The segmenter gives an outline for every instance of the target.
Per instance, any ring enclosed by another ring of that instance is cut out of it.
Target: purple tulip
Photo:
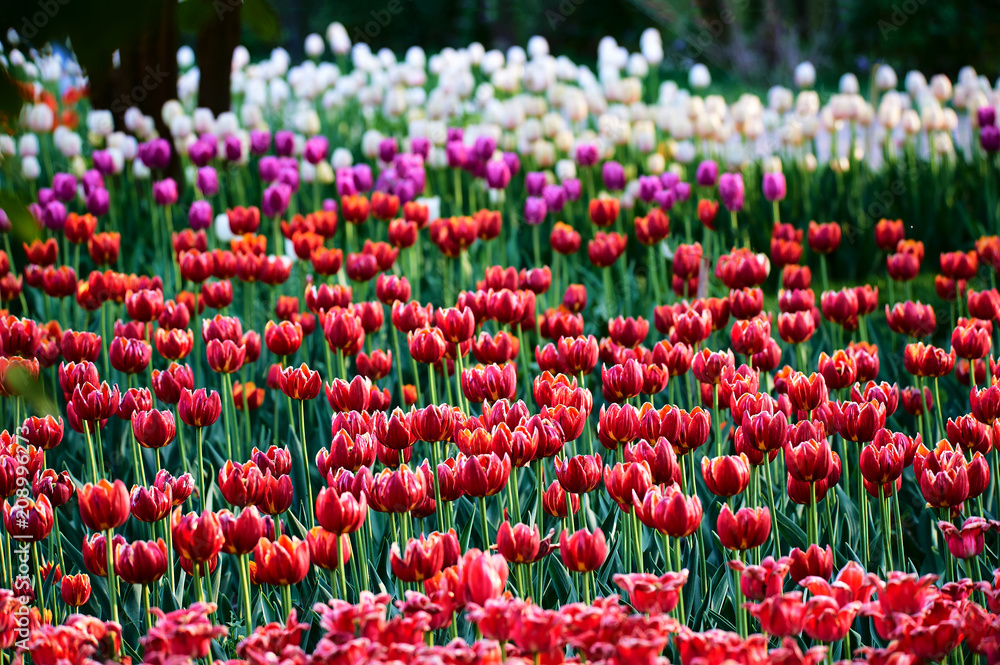
[[[410,140],[410,149],[412,153],[419,155],[426,160],[429,155],[431,147],[431,141],[425,137],[416,137]]]
[[[417,191],[415,182],[410,179],[402,179],[395,185],[393,192],[400,200],[401,204],[414,200]]]
[[[357,189],[355,185],[353,169],[349,167],[336,170],[335,179],[338,196],[349,196],[357,194]]]
[[[398,144],[396,138],[389,137],[381,140],[378,146],[378,155],[380,160],[385,163],[392,163],[398,151]]]
[[[300,176],[297,168],[283,168],[279,173],[277,182],[287,185],[293,193],[299,191],[300,181]]]
[[[94,189],[104,187],[104,180],[102,175],[97,169],[91,169],[86,171],[81,180],[83,186],[84,194],[87,195]]]
[[[446,145],[446,156],[449,168],[463,168],[467,160],[467,155],[465,146],[460,140],[455,141],[449,141]]]
[[[322,201],[322,207],[323,211],[328,212],[332,212],[336,213],[338,210],[338,205],[336,200],[331,198],[327,198]]]
[[[211,226],[213,216],[212,205],[206,200],[197,200],[191,204],[188,213],[188,220],[191,228],[196,231],[206,229]]]
[[[319,163],[325,159],[327,155],[329,147],[329,143],[325,136],[314,136],[307,140],[304,147],[303,156],[308,163],[315,165]]]
[[[282,183],[271,184],[263,193],[261,209],[263,214],[267,217],[276,217],[284,214],[288,207],[292,193],[291,188]]]
[[[27,210],[34,220],[40,229],[44,226],[43,219],[44,215],[42,206],[36,202],[32,202],[27,206]]]
[[[459,141],[459,142],[463,141],[464,135],[464,129],[460,127],[448,127],[446,135],[446,142]]]
[[[197,167],[204,167],[212,160],[212,150],[207,141],[197,140],[188,148],[188,156],[192,163]]]
[[[258,166],[260,177],[262,181],[269,183],[276,181],[280,171],[280,161],[275,156],[265,156],[260,159]]]
[[[995,153],[1000,151],[1000,129],[993,125],[989,125],[982,128],[980,132],[980,143],[983,150],[989,153]]]
[[[218,193],[219,189],[218,175],[215,168],[210,166],[206,166],[198,169],[196,179],[196,187],[206,196],[213,196]]]
[[[680,181],[679,176],[675,173],[670,171],[666,171],[659,176],[659,179],[664,188],[669,189],[675,188]]]
[[[264,154],[269,150],[271,139],[270,131],[264,130],[252,130],[250,133],[251,152],[255,155],[259,156]]]
[[[242,158],[243,148],[241,141],[235,136],[228,136],[224,142],[224,146],[225,156],[228,161],[237,162]]]
[[[745,191],[743,179],[741,173],[723,173],[719,179],[719,194],[724,206],[731,212],[739,212],[743,209]]]
[[[698,165],[696,173],[696,181],[699,186],[708,187],[714,186],[718,178],[718,164],[713,160],[704,160]]]
[[[525,178],[525,189],[528,196],[540,196],[547,182],[546,175],[542,172],[536,171],[526,173]]]
[[[53,190],[47,187],[43,187],[38,190],[37,196],[37,200],[40,206],[44,207],[49,203],[56,200]]]
[[[58,231],[63,229],[66,223],[67,211],[65,205],[56,199],[46,204],[43,211],[43,222],[45,226],[51,230]]]
[[[372,171],[370,166],[362,163],[353,167],[353,174],[355,186],[359,192],[368,192],[372,190],[374,181]]]
[[[153,183],[153,191],[154,199],[158,205],[167,206],[175,204],[178,199],[178,191],[176,183],[172,178],[167,178]]]
[[[977,118],[979,127],[982,128],[989,126],[994,126],[996,123],[996,111],[994,106],[982,106],[977,111]]]
[[[589,167],[597,164],[599,157],[597,146],[591,143],[581,143],[576,146],[575,155],[575,160],[578,165],[584,167]]]
[[[566,196],[562,187],[558,185],[546,185],[543,190],[543,198],[546,204],[546,208],[554,213],[558,213],[562,211],[565,205],[566,200]]]
[[[489,136],[477,136],[474,143],[473,150],[475,157],[481,161],[488,161],[493,155],[496,150],[497,144],[496,140]]]
[[[577,178],[568,178],[563,181],[562,186],[565,192],[568,201],[575,201],[579,200],[582,194],[582,186],[581,181]]]
[[[620,191],[625,189],[626,180],[623,166],[616,161],[613,160],[603,163],[602,172],[602,178],[605,188],[611,191]]]
[[[281,130],[276,133],[274,138],[275,146],[275,151],[278,156],[291,156],[294,151],[294,143],[295,145],[294,134],[288,130]]]
[[[465,168],[472,177],[480,179],[485,179],[486,175],[486,162],[473,157],[473,158],[467,160]]]
[[[639,181],[639,198],[647,204],[652,201],[657,192],[661,191],[663,187],[659,178],[655,176],[640,176]]]
[[[95,168],[103,175],[112,175],[114,171],[114,161],[109,151],[107,150],[95,150],[92,154],[92,156]]]
[[[207,132],[199,136],[198,141],[206,146],[210,159],[215,159],[218,155],[218,138],[213,134]]]
[[[151,169],[165,169],[169,164],[171,156],[171,150],[170,143],[165,139],[159,138],[147,142],[139,146],[137,155],[144,165]]]
[[[88,212],[96,217],[100,217],[108,213],[110,204],[110,197],[108,191],[102,187],[95,187],[90,190],[86,197],[86,207]]]
[[[6,212],[0,207],[0,232],[5,233],[9,232],[12,227],[10,220]]]
[[[763,179],[763,193],[765,198],[771,202],[784,200],[787,192],[785,175],[780,172],[773,173],[769,172],[764,174]]]
[[[486,165],[486,181],[489,187],[496,190],[505,189],[508,185],[511,179],[511,173],[509,167],[505,161],[501,159],[499,160],[490,160]]]
[[[547,214],[547,208],[545,199],[539,196],[530,196],[526,198],[524,209],[524,214],[526,222],[531,225],[538,225],[543,222]]]
[[[677,196],[674,189],[661,189],[654,194],[654,199],[659,206],[666,212],[672,209],[677,200]]]
[[[76,196],[77,184],[77,179],[74,175],[67,173],[57,173],[53,176],[52,185],[52,189],[55,196],[59,200],[65,202],[72,200]]]
[[[512,177],[517,175],[521,168],[521,163],[518,155],[514,152],[503,152],[503,159],[510,171]]]
[[[677,200],[681,202],[685,202],[689,200],[691,195],[691,187],[690,183],[684,182],[678,182],[674,189],[677,196]]]

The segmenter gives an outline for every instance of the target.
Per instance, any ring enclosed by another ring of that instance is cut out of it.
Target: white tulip
[[[40,164],[37,158],[33,156],[22,157],[21,164],[21,172],[23,177],[28,180],[35,180],[39,178],[41,173],[41,169]]]
[[[711,76],[707,66],[701,63],[696,63],[689,71],[689,84],[692,88],[699,89],[707,88],[711,83]]]
[[[182,45],[177,52],[177,64],[182,69],[186,69],[192,66],[195,61],[195,54],[192,48],[187,45]]]
[[[810,61],[805,61],[798,64],[795,68],[793,78],[796,87],[803,88],[810,88],[814,86],[816,78],[816,71],[814,66]]]

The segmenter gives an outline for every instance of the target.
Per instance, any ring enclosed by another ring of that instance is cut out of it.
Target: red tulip
[[[410,539],[405,545],[405,553],[401,553],[397,543],[392,543],[390,550],[390,563],[394,575],[405,582],[416,583],[432,578],[440,572],[444,566],[445,544],[440,534],[435,532],[426,537],[422,535],[417,538]]]
[[[221,400],[218,393],[214,391],[207,393],[205,389],[201,388],[193,392],[189,389],[185,388],[180,394],[178,405],[178,413],[182,421],[190,427],[206,427],[215,423],[221,414]]]
[[[234,516],[230,511],[225,509],[218,511],[217,515],[224,539],[222,550],[229,554],[241,555],[250,553],[255,547],[259,539],[264,536],[265,524],[256,506],[250,506],[240,511],[239,516]]]
[[[151,585],[158,580],[167,572],[168,561],[166,544],[161,538],[154,541],[136,541],[128,543],[117,549],[114,562],[116,574],[129,584]]]
[[[745,453],[737,456],[722,456],[711,459],[707,456],[702,458],[701,468],[703,477],[709,491],[718,496],[730,497],[741,493],[748,487],[750,478],[750,464]]]
[[[327,531],[337,534],[346,534],[355,532],[363,525],[366,515],[366,500],[363,494],[358,499],[349,493],[339,493],[335,488],[325,488],[320,491],[316,501],[315,510],[317,522]]]
[[[335,570],[350,560],[351,551],[350,538],[346,535],[337,535],[325,530],[321,527],[314,527],[308,532],[306,540],[310,556],[310,561],[315,565],[326,570]]]
[[[604,532],[598,528],[592,533],[584,527],[571,535],[565,529],[560,536],[560,551],[564,563],[569,571],[580,573],[594,571],[603,564],[607,556],[607,547]]]
[[[207,562],[217,556],[223,546],[225,541],[218,516],[210,511],[204,511],[199,515],[193,512],[182,515],[180,508],[176,508],[171,517],[171,527],[172,541],[174,549],[181,558],[199,564]]]
[[[254,550],[253,559],[257,566],[257,578],[263,583],[279,586],[287,586],[301,582],[309,572],[310,560],[310,549],[308,543],[297,538],[281,535],[277,540],[271,541],[262,537],[258,542]]]
[[[74,575],[66,575],[61,579],[60,590],[60,595],[63,601],[70,607],[79,607],[85,605],[90,598],[91,590],[91,585],[89,576],[85,573]]]
[[[122,481],[116,479],[113,484],[105,479],[101,479],[96,485],[89,483],[80,488],[78,495],[81,518],[86,526],[96,531],[105,531],[119,527],[127,521],[130,513],[130,504],[129,493]]]
[[[52,506],[47,496],[41,495],[35,500],[25,497],[18,498],[12,506],[5,501],[3,503],[3,521],[7,532],[13,539],[25,542],[36,543],[45,539],[52,530],[54,522],[54,515]]]
[[[759,508],[742,508],[734,515],[727,504],[723,504],[718,517],[716,526],[719,539],[724,548],[735,550],[744,550],[751,549],[761,546],[767,539],[770,534],[771,526],[770,513],[767,507]]]

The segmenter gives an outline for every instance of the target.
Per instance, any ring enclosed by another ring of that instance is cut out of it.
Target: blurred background
[[[304,38],[313,32],[324,36],[330,22],[341,21],[353,42],[366,41],[374,51],[385,47],[399,53],[416,44],[429,53],[478,41],[490,49],[524,45],[532,34],[545,36],[555,54],[564,54],[583,64],[594,64],[599,40],[609,34],[626,47],[636,50],[641,32],[652,25],[662,33],[665,53],[660,78],[684,80],[692,63],[702,62],[711,69],[714,91],[733,96],[745,90],[762,93],[772,84],[790,84],[794,65],[807,59],[817,67],[819,90],[831,89],[846,70],[858,73],[863,85],[875,62],[887,62],[902,74],[910,69],[953,76],[966,64],[994,80],[1000,53],[1000,2],[905,0],[616,0],[375,0],[340,2],[310,0],[5,0],[0,6],[5,49],[12,47],[7,31],[13,27],[23,40],[38,47],[51,39],[71,45],[90,78],[92,104],[104,109],[154,71],[161,80],[139,106],[149,114],[175,95],[177,47],[189,44],[195,51],[201,73],[199,103],[219,113],[229,107],[228,80],[232,49],[242,42],[256,60],[277,47],[285,48],[295,61],[303,58]],[[0,70],[0,111],[15,119],[19,100],[13,80]]]

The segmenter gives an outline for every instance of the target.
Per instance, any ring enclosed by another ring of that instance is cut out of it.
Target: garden
[[[0,545],[0,664],[235,663],[278,665],[381,663],[819,664],[1000,663],[1000,368],[991,341],[1000,338],[997,88],[969,66],[948,76],[875,65],[862,78],[845,72],[832,92],[818,92],[815,67],[806,61],[763,93],[718,94],[709,67],[695,63],[682,81],[661,77],[664,41],[654,28],[630,45],[601,39],[595,66],[579,64],[538,37],[504,51],[475,43],[438,52],[373,50],[337,23],[307,38],[301,62],[278,48],[262,59],[237,46],[232,57],[231,110],[215,113],[197,103],[199,69],[182,46],[176,95],[151,116],[132,103],[105,111],[89,102],[87,79],[71,52],[21,45],[2,54],[24,106],[0,133],[0,418],[0,496],[5,497]]]

